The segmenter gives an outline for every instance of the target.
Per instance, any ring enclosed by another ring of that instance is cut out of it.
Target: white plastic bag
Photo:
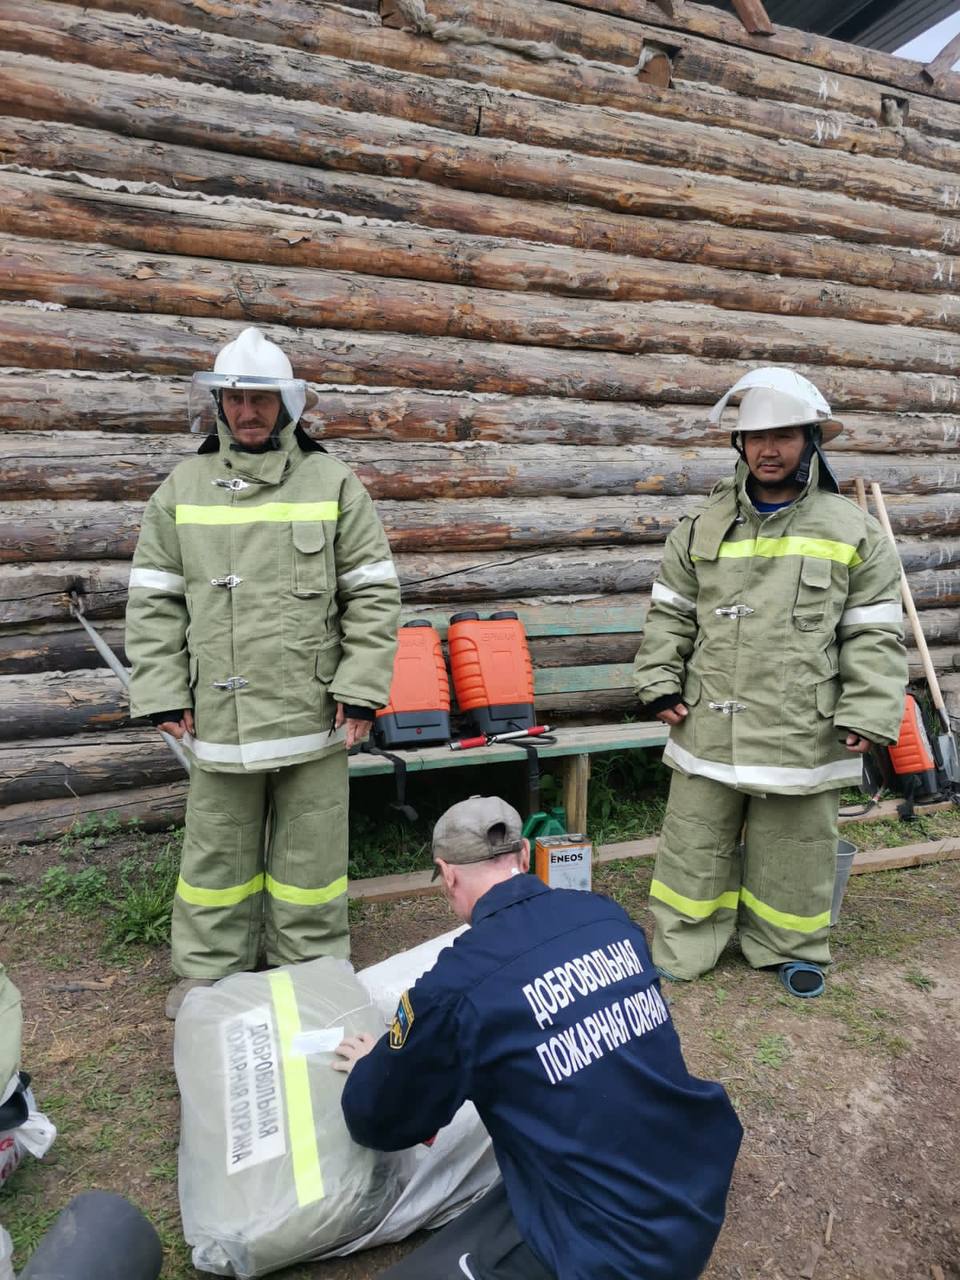
[[[175,1063],[182,1099],[179,1191],[184,1229],[197,1269],[249,1278],[306,1259],[340,1255],[404,1238],[421,1227],[441,1225],[482,1195],[499,1176],[489,1140],[471,1104],[466,1104],[431,1145],[386,1155],[355,1145],[349,1137],[339,1104],[345,1077],[331,1069],[332,1050],[343,1036],[366,1030],[378,1037],[387,1029],[401,993],[427,970],[456,934],[448,934],[354,976],[339,960],[323,959],[262,974],[240,974],[189,993],[176,1020]]]
[[[347,965],[328,958],[258,974],[239,974],[188,994],[176,1019],[174,1055],[182,1102],[179,1190],[184,1230],[197,1269],[244,1277],[255,1276],[325,1252],[372,1228],[398,1193],[398,1162],[353,1144],[343,1121],[340,1102],[345,1076],[331,1069],[331,1049],[346,1034],[381,1033],[383,1020]],[[327,1049],[310,1042],[327,1031]]]
[[[22,1161],[24,1155],[28,1153],[38,1159],[44,1156],[54,1141],[57,1131],[55,1126],[46,1115],[38,1110],[36,1100],[30,1088],[21,1089],[28,1112],[26,1120],[17,1127],[0,1132],[0,1187],[11,1177]],[[10,1097],[12,1090],[5,1096]]]
[[[15,1280],[12,1263],[13,1255],[13,1246],[11,1238],[5,1228],[0,1224],[0,1280]]]

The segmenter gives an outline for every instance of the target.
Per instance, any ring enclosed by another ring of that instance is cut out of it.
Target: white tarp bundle
[[[182,1099],[179,1189],[184,1230],[197,1269],[250,1278],[305,1259],[345,1253],[403,1238],[420,1227],[441,1225],[489,1188],[498,1176],[489,1141],[471,1105],[466,1105],[430,1147],[383,1155],[358,1146],[349,1138],[339,1105],[345,1077],[331,1069],[332,1049],[344,1036],[364,1031],[380,1036],[390,1022],[400,993],[428,968],[452,934],[354,975],[342,961],[324,959],[259,974],[240,974],[189,994],[177,1016],[174,1061]]]

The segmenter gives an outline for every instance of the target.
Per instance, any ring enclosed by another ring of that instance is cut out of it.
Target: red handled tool
[[[464,750],[489,745],[495,743],[502,743],[546,735],[551,732],[551,727],[547,725],[538,726],[534,725],[528,728],[504,733],[479,736],[462,739],[448,743],[451,750]]]

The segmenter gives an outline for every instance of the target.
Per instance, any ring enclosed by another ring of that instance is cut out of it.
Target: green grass
[[[759,1065],[779,1069],[791,1055],[791,1049],[785,1037],[779,1034],[768,1034],[760,1037],[754,1053],[754,1062]]]

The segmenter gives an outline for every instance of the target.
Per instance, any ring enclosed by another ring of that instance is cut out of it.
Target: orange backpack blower
[[[477,612],[463,612],[452,616],[448,630],[448,644],[451,672],[459,708],[468,717],[478,732],[488,735],[529,728],[535,725],[533,669],[523,627],[514,611],[494,613],[488,620],[481,621]]]
[[[449,686],[439,633],[426,619],[407,622],[397,633],[398,644],[388,705],[376,713],[375,738],[380,747],[416,747],[449,741],[451,735]]]
[[[940,789],[937,765],[919,706],[915,698],[908,692],[905,696],[905,705],[897,743],[889,748],[889,756],[897,787],[903,792],[904,803],[897,808],[902,819],[909,820],[914,817],[914,804],[928,802],[940,797]]]

